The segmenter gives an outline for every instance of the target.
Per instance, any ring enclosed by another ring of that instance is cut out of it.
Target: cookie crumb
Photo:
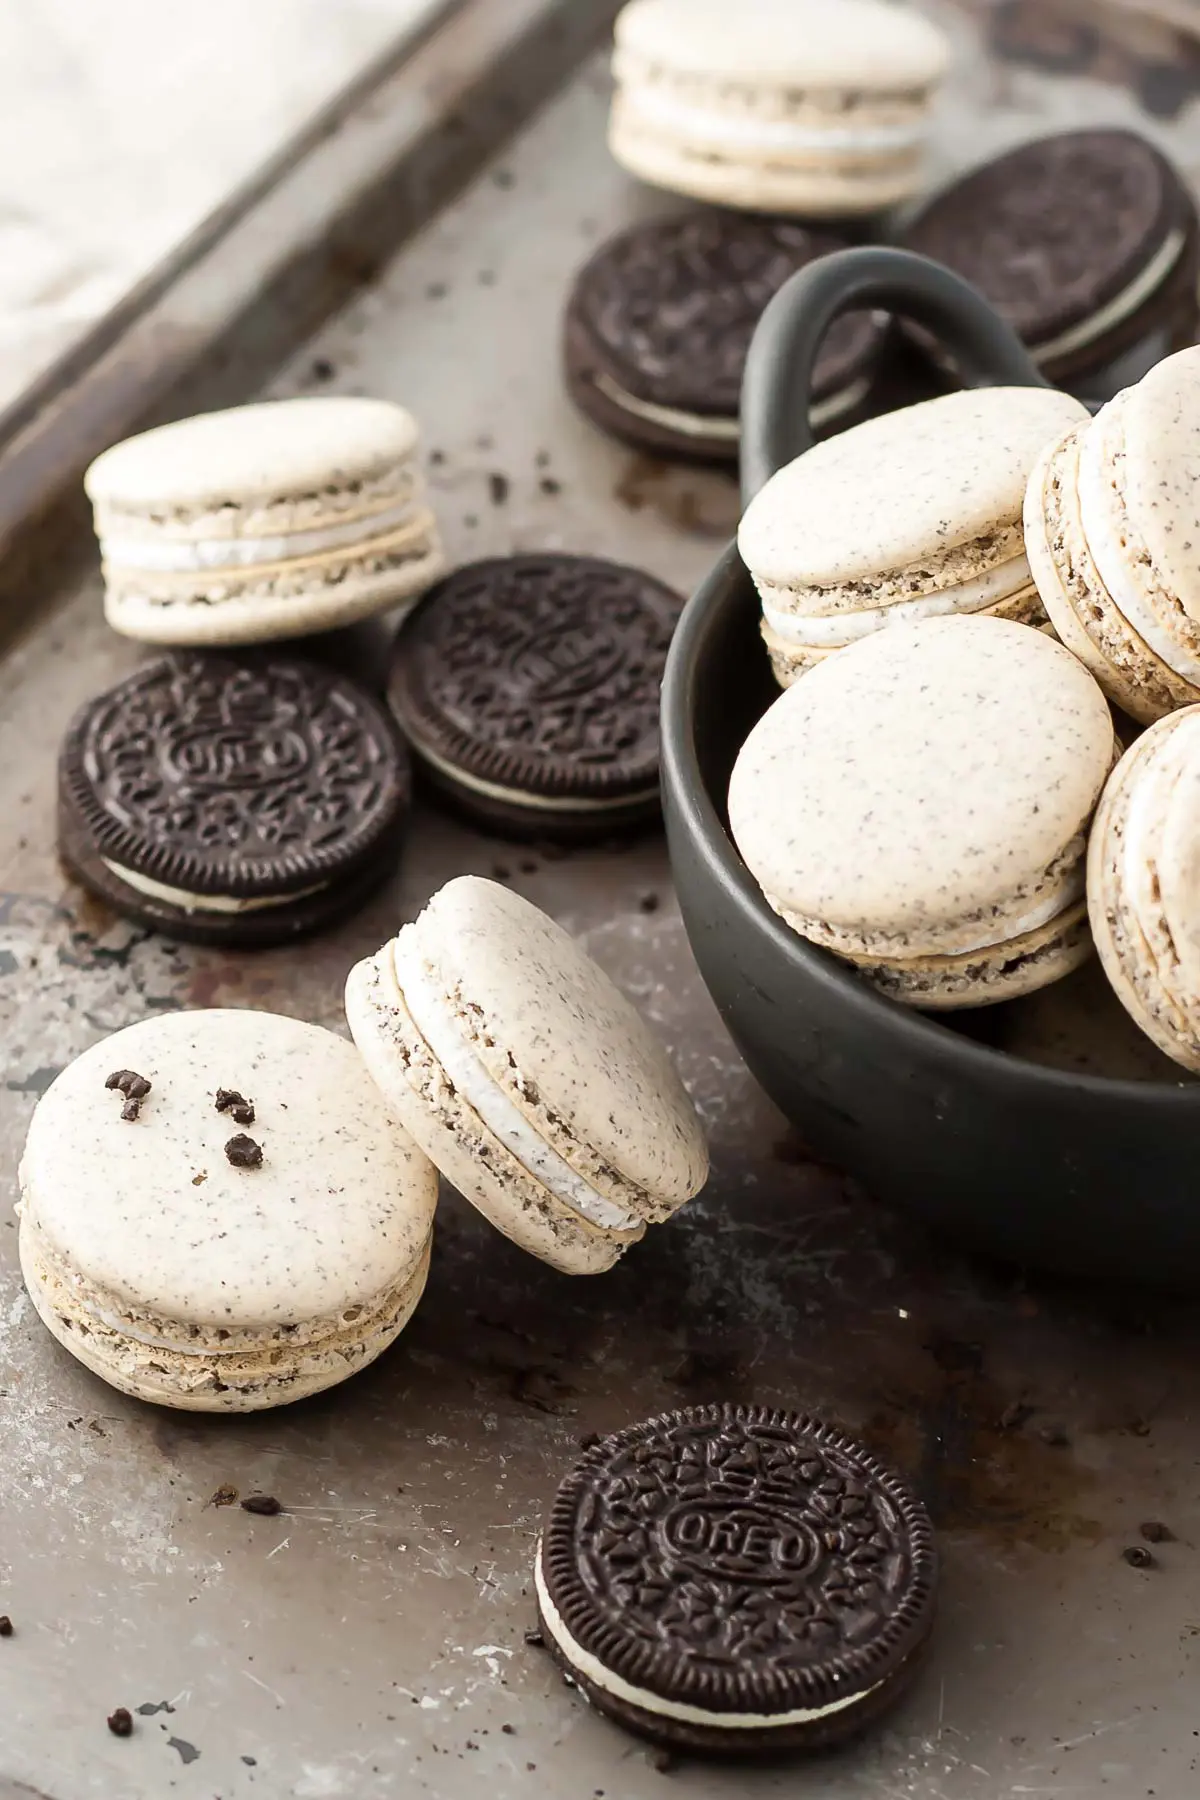
[[[14,1634],[14,1628],[11,1619],[8,1615],[0,1615],[0,1638],[11,1638]]]
[[[261,1166],[263,1159],[263,1151],[259,1144],[244,1133],[238,1133],[229,1139],[224,1147],[227,1160],[235,1167],[249,1169]]]
[[[675,1752],[664,1748],[653,1752],[651,1759],[651,1767],[660,1774],[669,1774],[673,1772],[679,1767],[680,1759]]]
[[[1157,1562],[1151,1551],[1142,1544],[1128,1546],[1122,1553],[1124,1560],[1131,1566],[1141,1569],[1149,1569],[1157,1566]]]
[[[1174,1542],[1174,1534],[1165,1523],[1155,1520],[1143,1522],[1139,1527],[1140,1536],[1148,1542],[1153,1543]]]
[[[535,1627],[524,1631],[524,1641],[527,1646],[541,1649],[545,1647],[545,1640],[543,1632]]]
[[[122,1119],[131,1122],[138,1119],[142,1100],[151,1092],[151,1084],[148,1079],[134,1071],[126,1069],[110,1072],[105,1082],[106,1089],[120,1091],[126,1098],[121,1114]]]
[[[192,1185],[197,1186],[202,1185],[207,1178],[207,1171],[200,1171],[192,1179]]]
[[[516,1727],[510,1723],[503,1723],[501,1727],[502,1733],[506,1735],[516,1735]]]
[[[280,1501],[273,1495],[253,1494],[240,1501],[241,1509],[252,1514],[263,1516],[276,1516],[284,1510]]]
[[[507,476],[498,472],[491,472],[488,477],[490,498],[493,505],[502,505],[507,501],[510,489],[510,484]]]
[[[653,914],[659,909],[660,903],[659,895],[651,891],[646,891],[639,896],[638,903],[639,910],[644,914]]]
[[[555,478],[548,476],[543,476],[539,482],[540,492],[549,497],[554,497],[561,493],[561,483]]]
[[[228,1482],[218,1487],[211,1496],[208,1504],[214,1507],[227,1507],[236,1503],[238,1499],[238,1489]]]
[[[139,1099],[131,1096],[125,1101],[120,1115],[123,1120],[131,1122],[137,1120],[140,1115],[141,1103]]]
[[[310,373],[311,379],[318,382],[325,382],[331,380],[336,372],[335,366],[328,358],[318,357],[312,363]]]
[[[128,1737],[132,1735],[133,1729],[133,1721],[130,1711],[124,1707],[118,1707],[107,1717],[108,1730],[117,1737]]]
[[[234,1121],[241,1125],[249,1125],[255,1123],[255,1114],[253,1102],[246,1099],[239,1091],[217,1088],[215,1099],[216,1110],[221,1113],[229,1112]]]

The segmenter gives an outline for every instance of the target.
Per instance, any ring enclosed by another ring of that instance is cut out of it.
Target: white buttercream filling
[[[454,786],[507,803],[519,804],[522,810],[569,814],[579,813],[598,814],[619,810],[643,798],[650,799],[657,790],[657,784],[643,794],[625,794],[610,798],[539,795],[523,789],[492,782],[464,771],[420,741],[412,738],[412,746],[423,761],[443,774]]]
[[[726,418],[697,414],[640,399],[627,391],[601,370],[592,379],[595,386],[625,412],[690,437],[714,439],[735,445],[740,439],[740,421],[736,418]],[[863,377],[810,406],[810,423],[814,429],[818,429],[850,410],[865,397],[871,385],[869,377]]]
[[[642,1220],[598,1191],[541,1136],[499,1086],[469,1044],[445,998],[428,975],[411,936],[403,934],[391,946],[395,978],[412,1021],[456,1091],[529,1174],[563,1204],[589,1222],[605,1229],[627,1230],[640,1226]]]
[[[284,895],[244,898],[222,895],[195,895],[147,877],[105,858],[103,864],[125,884],[150,897],[190,912],[237,914],[274,908],[322,891],[330,884],[323,882]]]
[[[888,625],[910,622],[919,619],[982,611],[1033,586],[1028,558],[1023,553],[979,575],[930,594],[876,608],[818,616],[809,616],[781,610],[763,599],[763,615],[772,632],[785,641],[816,648],[840,648]]]
[[[574,1639],[546,1588],[540,1543],[535,1565],[535,1585],[542,1621],[570,1666],[598,1690],[645,1713],[700,1726],[713,1726],[723,1730],[758,1730],[798,1725],[828,1717],[866,1700],[882,1683],[878,1682],[839,1697],[818,1708],[796,1708],[775,1713],[719,1712],[672,1700],[632,1684],[608,1668]]]
[[[1128,287],[1083,322],[1036,346],[1033,352],[1035,361],[1043,363],[1087,346],[1130,317],[1157,291],[1178,263],[1186,242],[1186,232],[1180,229],[1168,235],[1155,255]]]
[[[1104,460],[1099,434],[1094,426],[1083,435],[1077,489],[1080,519],[1085,540],[1103,585],[1118,610],[1151,649],[1172,671],[1196,685],[1200,685],[1200,660],[1186,651],[1157,617],[1149,599],[1138,590],[1136,576],[1130,571],[1128,550],[1120,543],[1110,512],[1114,497],[1110,477]]]
[[[899,152],[919,148],[927,135],[924,124],[877,126],[811,126],[784,119],[770,119],[731,115],[688,102],[656,88],[623,88],[624,102],[644,119],[688,139],[708,140],[746,149],[827,153],[846,156]]]
[[[400,528],[414,517],[416,504],[412,496],[383,512],[325,528],[260,538],[243,537],[185,540],[163,538],[105,537],[100,541],[103,560],[111,566],[159,572],[189,573],[214,569],[252,567],[316,555],[348,545],[365,545]]]

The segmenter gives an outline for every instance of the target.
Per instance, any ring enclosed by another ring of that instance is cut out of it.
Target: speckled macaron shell
[[[1200,373],[1200,348],[1194,347],[1163,360],[1137,386],[1123,391],[1083,428],[1050,448],[1031,475],[1025,512],[1030,561],[1047,610],[1061,637],[1083,658],[1114,701],[1144,723],[1200,699]]]
[[[1200,706],[1191,706],[1161,719],[1140,737],[1122,758],[1102,794],[1089,846],[1088,903],[1096,946],[1112,987],[1134,1020],[1164,1053],[1189,1070],[1200,1073]]]
[[[398,939],[352,972],[347,988],[347,1015],[359,1049],[397,1116],[454,1185],[512,1240],[568,1273],[594,1273],[611,1265],[648,1224],[667,1218],[704,1185],[708,1154],[697,1115],[664,1050],[642,1018],[569,934],[520,896],[493,882],[461,876],[444,887]],[[548,1186],[564,1180],[575,1202]]]
[[[81,1361],[123,1392],[174,1407],[218,1412],[256,1410],[301,1398],[337,1383],[379,1356],[407,1322],[425,1282],[437,1185],[433,1167],[395,1125],[353,1045],[318,1026],[264,1012],[220,1009],[168,1014],[143,1020],[94,1045],[57,1077],[34,1111],[20,1169],[22,1265],[34,1304],[50,1331]],[[151,1085],[135,1120],[122,1117],[124,1095],[105,1081],[121,1068],[143,1075]],[[253,1104],[254,1121],[243,1126],[215,1105],[221,1087],[237,1091]],[[234,1166],[224,1146],[242,1132],[264,1153],[259,1167]]]
[[[948,44],[934,26],[914,12],[868,0],[750,0],[733,8],[723,0],[632,0],[617,17],[614,63],[616,86],[608,139],[615,158],[633,174],[662,188],[728,206],[817,217],[877,212],[912,194],[919,183],[930,96],[948,66]]]
[[[982,1004],[1045,984],[1082,960],[1089,948],[1081,928],[1085,831],[1116,751],[1111,717],[1100,688],[1077,660],[1043,633],[998,619],[952,617],[889,629],[833,656],[779,698],[753,729],[735,764],[729,792],[729,820],[738,849],[772,907],[805,937],[862,966],[864,974],[896,997],[925,1007]]]
[[[1046,442],[1088,416],[1080,402],[1048,388],[994,388],[953,393],[872,419],[814,447],[779,471],[750,503],[739,527],[738,547],[760,593],[772,658],[789,679],[820,658],[809,654],[926,617],[985,610],[1035,624],[1042,614],[1022,540],[1022,506],[1031,469]]]
[[[444,557],[418,465],[418,427],[404,408],[380,400],[330,396],[261,403],[172,422],[115,445],[92,464],[84,482],[93,505],[106,583],[106,615],[115,629],[144,641],[180,645],[237,644],[294,636],[345,625],[419,596],[444,568]]]

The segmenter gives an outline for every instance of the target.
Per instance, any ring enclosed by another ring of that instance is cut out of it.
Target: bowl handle
[[[845,311],[878,309],[910,318],[934,333],[952,352],[967,386],[1050,386],[1013,330],[969,283],[933,260],[893,248],[865,247],[832,252],[793,275],[770,301],[759,322],[749,349],[741,391],[741,482],[744,507],[778,470],[814,444],[809,415],[812,374],[820,347],[832,322]]]

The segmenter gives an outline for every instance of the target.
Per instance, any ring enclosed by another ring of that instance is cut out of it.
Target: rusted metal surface
[[[0,1645],[0,1796],[83,1797],[496,1795],[496,1799],[780,1795],[839,1800],[999,1800],[1003,1795],[1182,1797],[1196,1790],[1195,1679],[1200,1633],[1200,1433],[1191,1399],[1200,1341],[1194,1310],[1143,1296],[1069,1291],[959,1258],[814,1163],[746,1075],[696,977],[673,901],[661,841],[558,858],[485,840],[422,809],[396,880],[356,921],[305,948],[250,956],[177,949],[118,923],[67,886],[53,860],[53,752],[70,709],[137,660],[102,624],[94,571],[0,667],[0,997],[5,1206],[31,1105],[59,1067],[88,1043],[150,1010],[211,1004],[268,1006],[339,1027],[343,974],[450,874],[470,870],[508,881],[569,924],[660,1025],[712,1129],[715,1174],[706,1195],[603,1278],[571,1282],[521,1255],[447,1195],[427,1298],[394,1352],[339,1392],[271,1416],[208,1421],[135,1406],[90,1379],[41,1332],[19,1287],[12,1218],[0,1220],[0,1606],[16,1628]],[[665,1774],[643,1747],[592,1716],[523,1637],[533,1620],[529,1566],[540,1511],[583,1436],[680,1403],[727,1396],[808,1407],[843,1421],[914,1473],[934,1509],[945,1555],[942,1613],[931,1667],[887,1728],[836,1759],[746,1772],[688,1762]],[[603,231],[660,203],[626,183],[603,153],[604,72],[583,76],[341,316],[304,347],[271,391],[368,391],[402,398],[424,418],[431,476],[454,557],[549,544],[625,556],[688,588],[733,527],[733,482],[667,469],[603,442],[569,412],[556,373],[556,324],[565,280]],[[947,153],[968,154],[983,103],[997,139],[1073,116],[1135,117],[1128,93],[1088,74],[1071,83],[1015,61],[1016,8],[993,7],[957,22],[971,62],[945,119]],[[225,1489],[276,1494],[284,1514],[257,1518],[213,1498]],[[1195,168],[1200,150],[1186,110],[1160,128]],[[117,1705],[133,1709],[135,1735],[119,1741],[104,1723]],[[1157,1567],[1131,1567],[1122,1552],[1144,1542]],[[1172,1540],[1146,1543],[1141,1525],[1168,1525]]]

